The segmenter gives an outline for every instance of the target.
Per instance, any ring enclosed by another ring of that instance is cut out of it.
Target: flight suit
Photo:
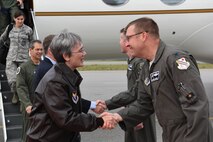
[[[123,119],[124,126],[128,128],[137,125],[140,121],[144,119],[155,111],[156,115],[161,126],[163,130],[163,142],[210,142],[209,136],[212,135],[212,129],[211,124],[209,120],[209,106],[207,98],[203,84],[201,80],[199,71],[195,60],[189,53],[168,47],[161,41],[156,54],[155,59],[150,66],[148,61],[145,62],[142,71],[139,81],[139,86],[137,91],[138,93],[138,97],[137,102],[131,105],[128,109],[124,109],[118,112]],[[131,93],[135,93],[133,89]]]
[[[0,36],[5,30],[5,29],[7,26],[8,25],[13,22],[14,13],[18,10],[19,10],[18,6],[17,5],[17,0],[0,0],[0,20],[1,18],[0,27]]]
[[[21,111],[23,116],[23,124],[22,141],[25,142],[26,140],[26,132],[29,126],[29,114],[27,114],[26,109],[28,106],[32,106],[32,102],[34,99],[34,84],[33,86],[34,81],[33,81],[37,65],[34,64],[31,59],[26,62],[20,65],[17,70],[17,78],[16,85],[17,93],[19,98]]]
[[[155,124],[154,115],[153,115],[147,119],[148,120],[143,121],[143,124],[144,128],[137,129],[134,127],[126,129],[124,129],[125,131],[125,142],[155,142]],[[145,60],[138,58],[133,58],[128,60],[127,78],[128,80],[127,85],[128,83],[128,90],[130,90],[134,87],[136,87],[136,81],[139,77],[140,72]],[[127,95],[125,90],[124,92],[119,93],[119,94],[112,97],[111,99],[107,100],[106,101],[107,108],[110,110],[113,109],[124,106],[128,107],[130,103],[134,102],[137,98],[137,93],[132,99],[132,96],[128,94]],[[123,129],[122,125],[121,126]]]

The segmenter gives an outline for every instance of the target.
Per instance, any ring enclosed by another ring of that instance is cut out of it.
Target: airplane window
[[[115,6],[117,6],[122,5],[128,2],[130,0],[104,0],[102,1],[108,5]]]
[[[182,3],[186,0],[161,0],[164,4],[171,5],[177,5]]]

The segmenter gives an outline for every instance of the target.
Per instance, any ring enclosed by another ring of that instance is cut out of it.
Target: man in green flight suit
[[[155,111],[159,123],[163,130],[162,137],[163,142],[212,142],[212,127],[209,118],[209,104],[205,89],[201,79],[199,70],[195,58],[188,52],[180,50],[165,44],[160,37],[158,25],[153,19],[147,17],[143,17],[130,22],[126,27],[126,36],[127,40],[126,44],[133,52],[133,56],[146,59],[143,66],[139,79],[138,90],[131,90],[130,95],[136,93],[138,94],[137,101],[132,104],[127,108],[121,110],[116,113],[112,114],[105,112],[100,116],[105,116],[110,115],[114,117],[116,121],[122,123],[124,127],[128,128],[136,125],[142,121],[140,120],[145,120]],[[107,124],[101,128],[108,128]]]
[[[153,115],[149,117],[149,118],[142,122],[142,121],[135,127],[124,129],[125,131],[125,142],[155,142],[155,137],[156,139],[155,132],[155,122],[154,115]],[[127,63],[128,63],[127,75],[128,83],[127,81],[128,86],[128,90],[130,90],[134,88],[137,88],[137,80],[138,78],[145,60],[141,58],[137,58],[133,56],[129,46],[125,46],[126,42],[125,30],[121,28],[120,35],[120,42],[121,52],[127,55],[128,57]],[[136,100],[137,100],[137,94],[133,94],[136,95],[133,97],[126,92],[128,91],[124,91],[114,96],[111,99],[104,101],[99,102],[106,108],[106,107],[110,110],[125,106],[127,107]],[[120,125],[123,129],[122,125]]]
[[[26,62],[20,65],[20,67],[18,67],[17,72],[16,86],[17,92],[19,98],[21,110],[23,117],[23,119],[22,142],[25,142],[26,140],[26,133],[29,123],[28,117],[31,112],[34,92],[34,81],[33,81],[36,69],[36,68],[40,62],[43,51],[42,42],[39,40],[35,40],[31,42],[30,49],[29,48],[30,59]]]

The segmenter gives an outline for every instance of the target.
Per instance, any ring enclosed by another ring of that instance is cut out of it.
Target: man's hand
[[[118,122],[122,121],[122,119],[120,115],[116,113],[113,113],[105,112],[103,113],[98,117],[102,117],[104,120],[104,117],[109,117],[112,121],[112,123],[106,123],[104,121],[104,125],[101,127],[104,129],[110,129],[114,128],[116,126],[112,127],[114,126],[112,124],[113,122],[115,126]]]
[[[104,112],[107,108],[106,103],[105,105],[105,101],[101,100],[97,100],[96,103],[96,108],[94,109],[92,109],[95,113],[100,114]]]
[[[32,106],[27,106],[26,109],[27,114],[30,114],[32,111]]]
[[[135,125],[134,130],[138,130],[144,128],[143,122],[139,123],[136,127]]]
[[[23,4],[23,0],[17,0],[19,6]]]
[[[102,113],[99,117],[102,117],[104,121],[104,123],[102,127],[100,128],[105,129],[111,129],[115,128],[115,127],[117,123],[117,122],[114,117],[113,114],[112,114],[108,112],[106,112]]]

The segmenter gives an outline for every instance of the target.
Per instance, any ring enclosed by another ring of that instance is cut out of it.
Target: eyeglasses
[[[74,52],[71,53],[82,53],[86,52],[84,48],[82,48],[78,51]]]
[[[130,39],[131,38],[135,36],[143,33],[147,31],[143,31],[132,35],[127,36],[129,35],[126,35],[126,40],[129,41]]]

